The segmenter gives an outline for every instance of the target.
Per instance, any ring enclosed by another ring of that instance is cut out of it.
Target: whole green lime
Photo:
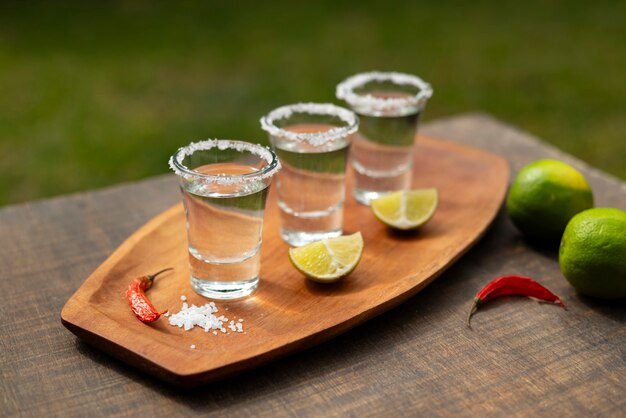
[[[517,228],[528,238],[553,243],[558,243],[569,220],[576,214],[582,211],[593,207],[593,195],[588,183],[581,173],[569,165],[561,161],[545,159],[533,162],[527,165],[520,170],[513,182],[509,191],[506,204],[509,217]]]
[[[619,209],[609,208],[594,208],[582,212],[574,216],[568,224],[561,240],[559,255],[559,262],[562,273],[569,282],[579,293],[599,298],[614,299],[626,297],[626,212]]]

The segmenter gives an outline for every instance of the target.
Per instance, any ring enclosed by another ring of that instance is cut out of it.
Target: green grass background
[[[463,2],[373,1],[158,2],[130,1],[58,2],[2,1],[0,12],[0,205],[99,187],[167,172],[167,159],[174,150],[190,141],[213,136],[265,141],[257,119],[273,107],[296,101],[334,101],[334,86],[348,75],[365,70],[395,70],[418,74],[434,86],[435,92],[422,121],[469,111],[486,111],[537,136],[625,180],[626,174],[626,1],[467,1]]]

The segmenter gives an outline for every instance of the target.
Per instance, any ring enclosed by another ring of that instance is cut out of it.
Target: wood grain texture
[[[181,203],[153,219],[125,241],[86,281],[65,306],[61,314],[64,325],[85,341],[114,355],[129,364],[170,382],[188,387],[223,378],[319,343],[343,332],[397,305],[422,289],[479,239],[493,220],[503,200],[508,182],[508,164],[504,158],[449,142],[420,137],[416,149],[414,175],[416,187],[436,187],[440,193],[439,206],[433,219],[417,233],[394,233],[375,219],[369,208],[356,202],[350,195],[346,197],[344,227],[347,233],[361,231],[365,244],[364,254],[358,268],[349,278],[333,285],[320,285],[306,280],[291,266],[287,256],[288,247],[279,237],[280,216],[274,191],[270,195],[266,209],[263,241],[261,283],[254,296],[241,301],[217,302],[221,313],[232,319],[245,318],[246,334],[215,335],[196,329],[188,332],[172,327],[164,319],[148,326],[136,320],[126,305],[124,291],[133,278],[168,267],[174,267],[174,271],[163,275],[150,290],[151,299],[160,310],[168,309],[173,313],[180,309],[182,294],[199,307],[209,301],[194,293],[190,287],[184,210]]]
[[[5,319],[0,327],[0,416],[54,416],[252,416],[256,417],[307,416],[549,416],[620,417],[626,409],[626,308],[624,302],[605,303],[577,296],[561,275],[555,252],[528,246],[502,211],[481,241],[436,280],[405,303],[325,343],[232,378],[190,391],[174,389],[79,341],[59,323],[60,309],[82,283],[130,234],[153,217],[181,200],[174,177],[169,175],[102,190],[2,208],[0,214],[0,311]],[[506,156],[514,170],[537,158],[564,158],[580,168],[592,185],[597,205],[626,208],[626,186],[621,182],[546,145],[530,135],[483,115],[464,115],[424,124],[422,133],[482,148]],[[463,325],[469,302],[476,291],[494,276],[516,273],[532,275],[564,299],[569,311],[519,298],[509,297],[486,306],[472,319],[473,331]]]

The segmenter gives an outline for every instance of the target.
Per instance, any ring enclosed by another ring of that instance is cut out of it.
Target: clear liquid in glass
[[[412,179],[413,155],[414,142],[420,114],[418,107],[409,107],[386,112],[377,112],[367,109],[356,109],[360,123],[358,132],[354,136],[350,156],[350,163],[353,170],[354,178],[353,195],[357,201],[366,204],[388,192],[410,188]],[[407,93],[397,92],[369,92],[373,96],[381,98],[411,96]]]
[[[192,288],[202,295],[221,299],[242,297],[251,293],[257,288],[259,279],[261,239],[264,209],[268,188],[262,180],[228,185],[219,185],[213,184],[209,187],[197,182],[187,184],[181,187],[187,218],[188,245]],[[215,175],[237,175],[255,172],[255,168],[237,163],[217,163],[203,166],[193,169],[199,173]]]
[[[303,141],[291,141],[273,140],[275,151],[281,162],[282,168],[278,176],[278,204],[281,211],[281,237],[291,245],[298,246],[323,239],[342,235],[343,210],[345,194],[345,169],[350,142],[347,138],[341,138],[319,146],[313,146]],[[324,132],[336,127],[328,124],[311,124],[293,124],[282,129],[294,132]]]

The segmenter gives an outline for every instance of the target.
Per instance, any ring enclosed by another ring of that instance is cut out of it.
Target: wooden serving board
[[[201,305],[209,301],[194,293],[189,284],[188,261],[183,205],[177,205],[154,218],[128,238],[109,258],[92,273],[66,304],[61,313],[62,323],[81,339],[144,371],[180,386],[194,386],[238,373],[329,339],[399,304],[422,289],[463,254],[481,237],[499,210],[507,189],[509,170],[507,160],[495,155],[442,140],[418,137],[414,173],[414,187],[438,187],[441,202],[433,219],[416,234],[395,233],[376,220],[368,207],[359,204],[347,193],[344,217],[345,234],[361,231],[365,245],[364,255],[357,269],[344,281],[329,285],[317,284],[304,279],[289,263],[287,255],[288,247],[279,237],[279,214],[274,195],[271,191],[266,211],[263,237],[261,282],[256,294],[244,300],[216,303],[220,313],[231,319],[243,318],[245,333],[213,334],[198,328],[188,331],[170,326],[165,317],[150,325],[143,324],[133,316],[124,298],[125,289],[132,279],[168,267],[175,267],[173,272],[163,274],[147,294],[158,309],[178,312],[181,307],[180,295],[185,295],[190,303]]]

